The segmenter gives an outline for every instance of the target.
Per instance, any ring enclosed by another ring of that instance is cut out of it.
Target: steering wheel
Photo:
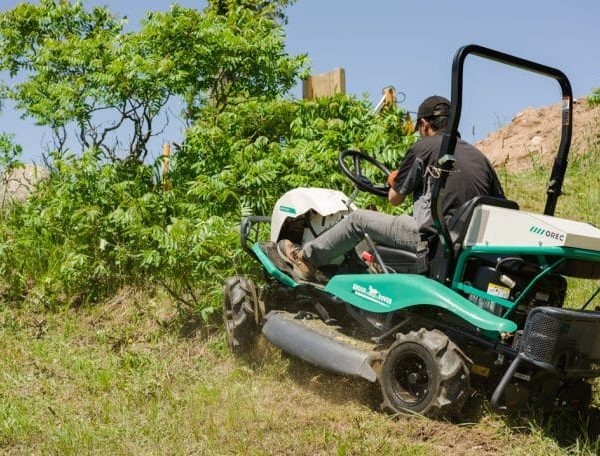
[[[381,171],[387,177],[390,173],[389,169],[378,161],[362,152],[353,150],[345,150],[339,153],[338,163],[343,173],[353,182],[355,186],[361,190],[374,194],[378,196],[387,197],[389,188],[388,184],[373,184],[370,179],[362,174],[362,170],[361,163],[363,160],[371,164]],[[353,168],[349,168],[346,164],[346,160],[348,157],[352,158]]]

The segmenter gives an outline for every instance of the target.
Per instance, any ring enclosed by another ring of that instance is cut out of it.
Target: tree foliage
[[[273,97],[287,92],[304,72],[306,61],[306,56],[291,57],[285,51],[285,45],[281,25],[268,17],[268,9],[258,14],[252,9],[237,7],[224,16],[210,8],[202,12],[175,6],[167,13],[150,13],[139,36],[141,45],[147,52],[147,58],[156,63],[162,79],[172,92],[184,97],[187,106],[186,115],[187,120],[197,120],[198,111],[209,104],[222,112],[229,103],[238,103],[253,97]]]
[[[367,151],[391,167],[395,167],[412,139],[402,128],[406,112],[398,109],[387,110],[382,116],[374,115],[369,104],[343,95],[311,101],[292,102],[284,100],[263,101],[257,100],[234,107],[223,113],[207,115],[188,131],[184,149],[177,155],[177,166],[173,178],[177,185],[191,181],[190,196],[200,205],[213,208],[213,212],[220,215],[231,211],[231,207],[243,208],[256,214],[268,215],[277,198],[286,191],[299,186],[332,187],[347,191],[351,190],[350,182],[340,174],[337,163],[338,154],[341,150],[350,148]]]
[[[141,164],[103,162],[98,154],[89,152],[80,157],[55,157],[51,176],[28,201],[15,207],[6,218],[0,233],[0,272],[9,285],[4,298],[13,299],[20,296],[49,303],[96,302],[124,284],[165,287],[181,304],[187,304],[205,317],[218,308],[221,285],[227,276],[249,271],[256,266],[241,249],[239,242],[239,222],[243,210],[268,215],[273,204],[282,193],[297,186],[320,186],[350,191],[350,185],[337,168],[338,150],[352,147],[367,150],[390,165],[396,165],[412,138],[402,132],[404,112],[393,108],[382,115],[373,115],[369,103],[342,96],[312,102],[281,100],[253,100],[218,113],[208,107],[202,120],[190,130],[184,147],[177,156],[171,176],[172,190],[164,190],[156,168]]]
[[[198,11],[174,6],[169,12],[149,13],[139,32],[123,32],[123,22],[101,7],[87,12],[81,2],[42,0],[38,5],[24,4],[0,15],[0,67],[21,78],[8,91],[24,114],[54,128],[61,146],[70,125],[76,125],[83,153],[67,153],[61,148],[50,156],[50,176],[28,200],[0,213],[0,293],[7,302],[25,300],[51,305],[99,302],[123,284],[165,288],[181,306],[195,310],[205,319],[219,306],[221,285],[228,276],[257,268],[239,246],[239,222],[242,213],[268,214],[277,197],[297,186],[317,186],[352,191],[349,183],[336,168],[339,150],[353,148],[368,151],[390,166],[395,167],[413,138],[403,129],[405,112],[394,107],[376,115],[367,101],[340,95],[308,102],[282,98],[306,68],[306,57],[285,54],[282,15],[287,1],[240,0],[212,1],[206,10]],[[183,145],[175,155],[168,176],[161,175],[158,167],[143,161],[156,119],[172,96],[181,96],[187,106],[183,117],[190,123]],[[130,140],[126,155],[137,160],[106,160],[106,156],[115,157],[127,126]],[[363,196],[361,202],[387,203]]]
[[[4,172],[7,170],[21,165],[20,159],[22,154],[22,147],[14,142],[14,135],[7,133],[0,133],[0,172]]]
[[[266,14],[268,17],[280,20],[284,23],[287,23],[287,17],[285,11],[286,7],[296,2],[293,0],[209,0],[208,2],[209,8],[219,15],[227,15],[241,7],[250,11],[256,14]]]
[[[259,95],[274,96],[289,89],[305,64],[304,56],[290,57],[285,53],[281,26],[268,16],[268,8],[261,14],[240,6],[225,15],[219,15],[211,8],[201,11],[175,6],[167,13],[149,13],[139,32],[123,32],[124,19],[113,16],[106,7],[86,10],[81,1],[41,0],[39,4],[22,3],[12,10],[0,14],[0,68],[16,78],[6,95],[15,100],[17,108],[40,124],[51,127],[55,137],[54,149],[64,150],[72,127],[83,149],[97,149],[113,160],[123,151],[128,158],[145,159],[150,139],[160,133],[165,124],[165,106],[173,96],[183,96],[187,106],[185,117],[193,120],[195,111],[209,102],[221,109],[233,98],[240,99]]]

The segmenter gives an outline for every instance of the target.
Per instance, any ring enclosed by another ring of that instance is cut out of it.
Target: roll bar
[[[442,171],[440,177],[436,179],[432,192],[432,202],[431,207],[433,220],[440,237],[446,258],[454,259],[454,251],[449,231],[443,216],[440,195],[445,186],[448,175],[456,159],[454,155],[462,106],[463,80],[463,72],[465,59],[470,54],[500,63],[526,70],[555,79],[559,83],[562,93],[562,126],[559,150],[554,162],[550,179],[547,189],[547,197],[544,214],[553,215],[560,195],[567,166],[567,161],[572,135],[572,119],[573,101],[571,85],[566,75],[560,70],[504,53],[481,46],[472,44],[460,48],[455,54],[452,67],[451,103],[447,130],[443,137],[438,157],[438,163]]]

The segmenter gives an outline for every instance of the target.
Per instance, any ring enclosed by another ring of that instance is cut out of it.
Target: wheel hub
[[[417,404],[426,397],[429,391],[429,377],[426,366],[418,354],[412,353],[407,353],[400,357],[397,361],[395,369],[395,380],[399,396],[407,403]]]
[[[469,395],[469,372],[461,351],[445,334],[438,330],[428,330],[423,328],[418,331],[398,334],[395,343],[391,345],[385,356],[379,380],[384,398],[383,406],[395,413],[418,413],[427,416],[451,416],[456,415]]]

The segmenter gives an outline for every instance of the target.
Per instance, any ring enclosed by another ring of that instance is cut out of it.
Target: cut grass
[[[509,418],[496,415],[475,399],[466,406],[474,412],[465,425],[414,417],[397,420],[378,411],[379,389],[369,382],[336,376],[285,356],[265,342],[259,343],[251,358],[236,361],[227,351],[220,331],[198,330],[193,337],[183,337],[168,315],[169,303],[161,298],[130,293],[121,302],[101,307],[36,314],[34,309],[3,309],[0,313],[0,449],[9,454],[239,454],[250,455],[277,454],[405,454],[409,455],[462,454],[533,454],[548,455],[572,452],[594,454],[598,447],[565,418],[556,417],[542,424],[528,416]]]
[[[156,322],[158,306],[155,299],[123,304],[128,311],[126,315],[116,309],[118,315],[109,314],[99,319],[100,309],[67,310],[44,316],[45,330],[40,335],[28,309],[16,310],[4,309],[1,315],[3,323],[0,335],[0,447],[9,452],[77,454],[88,452],[111,454],[342,454],[371,453],[432,454],[432,444],[416,442],[393,431],[396,424],[385,416],[372,411],[363,404],[345,400],[327,407],[328,400],[306,391],[301,384],[287,378],[288,360],[282,360],[276,351],[268,350],[263,359],[264,367],[236,363],[224,352],[222,336],[185,338]]]

